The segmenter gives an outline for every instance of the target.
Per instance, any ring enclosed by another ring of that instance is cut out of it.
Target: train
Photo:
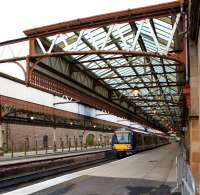
[[[167,136],[163,135],[156,134],[144,131],[140,131],[136,129],[126,128],[122,128],[115,130],[115,131],[112,137],[112,153],[118,157],[126,156],[129,155],[142,151],[155,148],[166,144],[169,144],[169,139]]]

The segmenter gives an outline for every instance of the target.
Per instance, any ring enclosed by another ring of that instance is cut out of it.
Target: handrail
[[[190,167],[186,160],[186,150],[183,144],[181,143],[179,143],[179,145],[176,160],[176,164],[177,182],[177,186],[170,192],[175,192],[176,190],[180,190],[182,195],[195,195],[195,184],[194,179],[192,175]]]
[[[185,186],[187,191],[189,194],[190,195],[194,195],[194,192],[193,192],[185,179],[184,177],[182,180],[182,181],[184,185]],[[183,194],[183,193],[182,192],[182,194]]]

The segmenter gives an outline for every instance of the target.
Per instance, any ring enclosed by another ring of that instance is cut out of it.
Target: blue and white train
[[[120,128],[115,131],[113,136],[112,139],[112,148],[113,154],[115,154],[117,156],[123,156],[136,153],[145,150],[150,149],[164,145],[169,143],[169,139],[167,136],[161,135],[156,134],[143,131],[138,131],[137,129],[125,128]]]

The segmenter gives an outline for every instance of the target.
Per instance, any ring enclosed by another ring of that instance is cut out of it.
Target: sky
[[[142,7],[154,4],[162,3],[167,1],[174,1],[172,0],[55,0],[4,0],[1,1],[0,22],[1,29],[0,30],[0,42],[6,40],[24,36],[23,31],[24,30],[31,28],[39,27],[45,25],[52,24],[69,20],[74,19],[90,16],[117,11],[139,7]]]
[[[175,0],[55,0],[2,0],[1,2],[0,21],[0,42],[8,40],[17,38],[24,37],[23,31],[28,29],[42,26],[57,23],[79,18],[91,16],[117,11],[129,9],[167,2],[173,1]],[[0,64],[0,71],[11,75],[21,79],[24,79],[23,73],[19,67],[14,64]],[[25,66],[25,62],[22,62],[22,65]],[[0,48],[0,54],[2,49]]]

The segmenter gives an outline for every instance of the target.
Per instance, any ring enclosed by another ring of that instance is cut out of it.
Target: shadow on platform
[[[85,175],[87,176],[82,176],[80,177],[67,182],[62,183],[44,190],[31,194],[34,195],[170,195],[170,190],[177,184],[175,183],[165,183],[158,181],[143,179],[121,178],[105,177],[89,176]],[[180,195],[180,193],[173,193],[173,195]]]

